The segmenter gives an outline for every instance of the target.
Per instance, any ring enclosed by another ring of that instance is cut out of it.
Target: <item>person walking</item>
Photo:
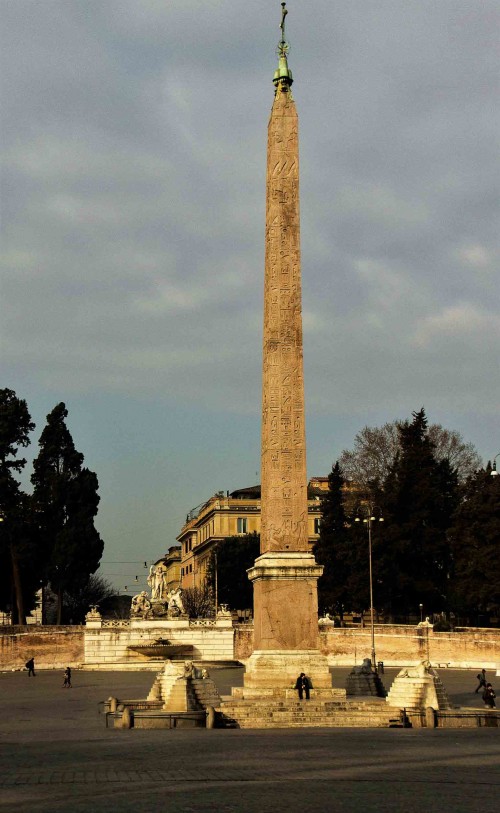
[[[495,699],[496,695],[494,691],[491,683],[487,683],[485,687],[484,691],[482,695],[482,698],[486,706],[492,709],[496,708]]]
[[[474,693],[478,693],[481,689],[486,687],[487,683],[486,678],[486,673],[484,667],[479,674],[478,672],[477,678],[479,682],[477,687]]]
[[[35,671],[34,658],[32,657],[26,662],[25,666],[28,670],[28,676],[36,676]]]
[[[312,683],[310,679],[306,674],[302,672],[298,677],[295,684],[295,688],[298,692],[299,699],[302,700],[305,693],[306,700],[310,700],[310,691],[313,687]]]
[[[70,688],[72,687],[71,682],[71,667],[67,666],[64,673],[64,679],[63,688]]]

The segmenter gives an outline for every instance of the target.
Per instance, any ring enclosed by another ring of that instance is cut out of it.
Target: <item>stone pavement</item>
[[[0,812],[82,813],[88,811],[160,811],[236,813],[300,811],[412,811],[497,812],[500,789],[500,737],[497,729],[430,730],[378,729],[315,729],[267,731],[194,729],[186,730],[119,731],[105,728],[104,718],[98,715],[97,703],[112,694],[121,697],[144,697],[152,682],[152,673],[74,672],[74,689],[62,690],[62,674],[40,671],[34,680],[25,673],[0,673]],[[440,675],[454,703],[465,697],[471,705],[482,705],[474,691],[476,670],[467,672],[443,671]],[[242,677],[235,669],[211,672],[223,692]],[[334,670],[334,685],[342,685],[348,670]]]

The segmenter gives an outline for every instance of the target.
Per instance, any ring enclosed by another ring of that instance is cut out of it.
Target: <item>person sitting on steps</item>
[[[302,672],[298,677],[295,684],[294,688],[298,690],[298,695],[300,700],[302,700],[305,692],[306,701],[310,699],[310,691],[313,687],[312,683],[310,679],[306,674]]]

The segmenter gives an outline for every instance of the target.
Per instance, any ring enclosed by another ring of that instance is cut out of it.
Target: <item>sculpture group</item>
[[[151,565],[147,581],[151,591],[150,597],[145,590],[133,596],[131,604],[131,617],[146,619],[157,617],[175,618],[185,614],[182,598],[182,590],[179,586],[167,591],[166,574],[162,567]]]

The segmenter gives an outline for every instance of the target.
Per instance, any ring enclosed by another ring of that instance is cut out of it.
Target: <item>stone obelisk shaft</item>
[[[308,551],[307,516],[307,489],[302,334],[299,199],[298,117],[289,85],[277,88],[268,128],[265,274],[263,353],[263,398],[261,484],[262,489],[261,554],[270,551]]]
[[[302,671],[308,673],[316,687],[332,686],[327,661],[319,652],[318,625],[317,581],[322,572],[309,549],[307,527],[308,518],[302,335],[299,194],[298,118],[291,92],[292,74],[287,61],[288,45],[285,39],[286,4],[282,2],[282,39],[278,46],[279,64],[273,80],[276,90],[268,128],[265,277],[263,355],[263,394],[261,496],[261,553],[248,573],[254,587],[254,650],[247,662],[244,683],[245,697],[257,692],[281,691]]]

